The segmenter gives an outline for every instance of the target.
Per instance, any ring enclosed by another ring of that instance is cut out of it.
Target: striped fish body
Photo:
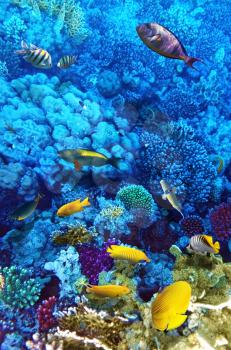
[[[213,243],[213,240],[211,236],[203,235],[196,235],[191,237],[189,246],[187,247],[189,251],[193,251],[192,252],[205,254],[208,253],[215,253],[215,254],[219,253],[220,247],[220,246],[219,242],[217,242]]]
[[[70,56],[66,55],[68,56],[63,56],[59,61],[57,65],[57,67],[61,68],[62,69],[66,69],[70,67],[71,65],[75,64],[77,57],[75,56]]]
[[[145,261],[146,262],[150,262],[150,260],[146,255],[145,253],[137,249],[132,248],[123,246],[115,245],[111,245],[111,246],[107,248],[107,251],[113,259],[123,260],[127,260],[133,263],[137,263]]]
[[[109,297],[113,298],[125,295],[129,293],[130,292],[129,288],[125,286],[115,285],[105,285],[101,286],[93,285],[89,285],[86,290],[88,293],[92,293],[100,297]]]
[[[22,50],[19,50],[15,52],[18,54],[23,55],[24,60],[32,65],[37,68],[47,69],[51,68],[52,64],[51,55],[45,50],[41,48],[39,48],[32,44],[30,44],[30,48],[24,41],[21,42]]]

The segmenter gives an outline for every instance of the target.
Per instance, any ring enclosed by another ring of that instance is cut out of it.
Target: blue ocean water
[[[231,175],[230,59],[231,5],[230,0],[145,0],[78,1],[74,0],[2,0],[0,12],[0,288],[0,349],[70,350],[75,349],[161,350],[202,349],[230,350],[231,346],[230,324],[231,266]]]

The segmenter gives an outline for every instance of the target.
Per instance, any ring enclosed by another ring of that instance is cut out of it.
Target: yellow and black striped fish
[[[189,251],[197,253],[215,253],[215,254],[219,253],[220,247],[220,246],[219,242],[214,242],[213,244],[213,240],[212,236],[204,235],[195,235],[190,238],[190,242],[188,247],[187,248]]]
[[[62,68],[60,69],[65,69],[70,67],[71,65],[75,63],[77,58],[76,56],[72,56],[66,55],[67,56],[63,56],[58,62],[57,67]]]
[[[35,67],[37,68],[48,69],[52,67],[52,62],[51,55],[45,50],[41,48],[36,47],[35,45],[31,44],[28,46],[26,42],[22,40],[21,44],[22,50],[18,50],[17,49],[16,54],[24,55],[23,57],[25,61],[30,63]]]

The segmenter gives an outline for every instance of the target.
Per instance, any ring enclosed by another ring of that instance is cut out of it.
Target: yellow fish
[[[81,202],[80,203],[80,199],[77,200],[66,204],[62,206],[58,209],[57,214],[58,216],[63,217],[69,216],[76,213],[83,211],[85,206],[89,206],[91,205],[89,201],[88,197]]]
[[[127,294],[131,291],[130,290],[129,288],[125,286],[115,285],[105,285],[101,286],[95,285],[88,285],[86,290],[88,293],[92,293],[100,297],[109,297],[113,298],[122,296]]]
[[[152,319],[153,327],[158,330],[162,331],[175,329],[179,327],[184,323],[187,318],[187,315],[185,315],[189,305],[191,294],[191,287],[188,282],[182,281],[178,281],[166,287],[163,291],[158,294],[156,298],[153,302],[151,307]]]
[[[174,209],[176,209],[182,216],[184,219],[184,216],[182,212],[182,208],[181,204],[178,199],[175,193],[176,191],[176,189],[175,188],[171,189],[167,182],[165,180],[161,180],[160,183],[161,186],[164,193],[162,196],[162,197],[165,201],[167,199]]]
[[[119,167],[119,164],[118,164],[121,159],[119,158],[109,158],[107,157],[103,154],[98,152],[85,149],[68,149],[59,152],[59,156],[66,161],[74,164],[76,170],[78,171],[80,170],[82,166],[93,166],[97,167],[102,166],[109,164],[117,168]]]
[[[19,221],[21,221],[25,219],[31,215],[33,213],[37,206],[39,202],[40,198],[42,198],[42,197],[39,193],[38,196],[32,201],[28,202],[24,204],[18,208],[13,212],[12,217],[13,218]]]
[[[144,262],[143,261],[149,262],[151,261],[146,255],[143,251],[137,249],[124,246],[114,245],[112,245],[107,248],[107,251],[113,259],[126,260],[128,260],[134,263]]]

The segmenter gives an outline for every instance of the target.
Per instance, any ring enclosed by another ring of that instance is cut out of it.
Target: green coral
[[[181,254],[176,257],[176,260],[173,271],[173,277],[174,281],[183,280],[187,281],[191,284],[192,288],[192,294],[196,300],[198,299],[202,300],[211,304],[217,304],[227,299],[230,290],[231,282],[231,264],[227,263],[223,263],[222,259],[214,256],[209,257],[196,254],[190,256]]]
[[[100,213],[100,215],[108,219],[112,219],[110,220],[116,219],[124,214],[125,210],[124,208],[117,205],[109,205],[111,206],[102,209]]]
[[[16,266],[10,266],[12,267],[7,267],[0,269],[0,273],[4,276],[5,282],[5,286],[0,292],[0,299],[6,304],[15,309],[22,309],[27,308],[35,304],[39,298],[40,290],[41,290],[41,286],[38,280],[30,277],[30,272],[25,269],[21,269]]]
[[[52,239],[55,244],[76,246],[77,244],[90,242],[92,240],[92,236],[90,232],[88,231],[86,227],[80,224],[75,224],[77,225],[71,226],[69,225],[66,232],[59,231],[54,233]]]
[[[139,185],[129,185],[120,189],[117,194],[116,199],[122,202],[126,209],[133,213],[134,218],[137,224],[142,223],[143,227],[147,226],[153,221],[157,220],[157,207],[151,195],[143,186]]]

